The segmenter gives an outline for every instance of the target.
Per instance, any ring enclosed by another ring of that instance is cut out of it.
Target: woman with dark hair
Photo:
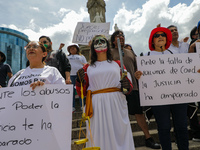
[[[65,84],[65,80],[64,79],[59,72],[55,67],[46,66],[44,62],[46,58],[47,54],[47,51],[43,44],[39,42],[34,41],[30,41],[25,48],[26,52],[26,55],[29,62],[28,67],[17,72],[9,81],[8,86],[19,86],[30,85],[30,87],[34,90],[36,86],[41,86],[45,84]]]
[[[87,92],[86,101],[86,106],[85,110],[86,116],[91,117],[90,121],[91,133],[93,137],[94,143],[95,146],[99,147],[103,150],[134,150],[134,144],[128,114],[127,103],[126,98],[121,89],[126,89],[130,92],[132,89],[132,85],[127,77],[121,79],[120,70],[120,61],[113,61],[109,44],[108,40],[102,35],[98,35],[93,38],[91,46],[91,64],[86,65],[81,69],[77,72],[78,76],[76,87],[78,94],[81,95],[80,90],[80,81],[83,85],[83,92],[85,96]],[[92,146],[92,142],[90,141],[86,144],[87,148]]]
[[[176,136],[178,149],[181,150],[189,150],[188,145],[189,147],[188,140],[187,119],[187,104],[171,104],[169,105],[165,105],[153,106],[151,107],[157,123],[158,129],[159,138],[162,148],[162,150],[172,150],[171,143],[171,139],[170,135],[171,125],[170,114],[171,114],[173,121],[174,129]],[[144,55],[157,55],[168,54],[172,54],[172,52],[168,49],[172,41],[172,35],[170,30],[166,28],[162,27],[159,27],[152,30],[149,39],[149,48],[151,51]],[[140,79],[142,72],[138,70],[135,74],[136,79]]]
[[[101,47],[105,49],[100,49],[99,51],[98,47],[96,47],[96,50],[94,46],[98,46],[100,46],[96,44],[98,43],[94,43],[94,38],[91,44],[91,65],[96,65],[94,64],[97,60],[98,62],[98,57],[97,55],[103,54],[103,53],[99,53],[102,52],[104,52],[104,55],[105,55],[105,51],[106,53],[107,61],[110,62],[113,60],[111,53],[110,46],[110,45],[107,39],[103,36],[97,35],[97,37],[101,37],[101,41],[100,38],[99,41],[96,42],[102,42],[102,41],[106,43],[102,43],[101,45],[105,47]],[[102,40],[106,39],[105,40],[105,41]]]

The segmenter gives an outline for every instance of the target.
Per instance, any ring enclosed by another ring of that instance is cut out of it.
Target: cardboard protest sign
[[[47,84],[41,87],[37,87],[33,92],[29,86],[0,88],[0,138],[0,149],[3,150],[71,150],[71,135],[72,113],[72,97],[73,89],[72,85]]]
[[[200,82],[200,73],[197,73],[197,70],[200,69],[200,65],[199,56],[194,53],[186,54],[176,54],[147,56],[137,57],[138,70],[142,71],[143,74],[139,80],[140,101],[142,106],[160,105],[171,104],[187,103],[200,101],[200,87],[199,89]]]
[[[82,22],[78,22],[74,33],[72,42],[75,43],[84,45],[88,45],[88,42],[93,39],[94,36],[97,35],[105,35],[106,37],[109,36],[110,23],[96,23]]]

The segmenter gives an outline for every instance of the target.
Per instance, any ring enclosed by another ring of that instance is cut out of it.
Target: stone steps
[[[190,140],[189,143],[189,150],[200,150],[200,142],[194,142]],[[72,150],[81,150],[83,147],[83,145],[76,145],[72,144],[71,149]],[[135,150],[152,150],[152,149],[145,146],[139,146],[141,147],[136,147]],[[177,146],[173,141],[172,144],[172,150],[178,150]]]
[[[144,145],[144,138],[143,133],[139,131],[140,132],[133,132],[135,147],[136,147],[135,150],[149,150],[152,149],[145,146]],[[189,142],[189,150],[200,150],[200,142],[193,142],[191,139]],[[78,139],[74,139],[76,140],[72,140],[71,149],[72,150],[82,150],[80,149],[84,148],[84,145],[83,144],[79,145],[75,145],[74,142],[75,141]],[[153,138],[154,136],[155,141],[159,141],[158,140],[157,130],[150,130],[150,132],[152,136]],[[177,146],[176,146],[175,142],[172,142],[172,150],[178,150]],[[173,139],[172,139],[173,141],[175,140]]]
[[[80,124],[82,112],[80,111],[77,112],[73,113],[73,117],[71,118],[73,118],[72,123],[72,129],[77,128],[79,128],[80,127],[79,122]],[[137,123],[137,122],[134,115],[129,115],[129,117],[132,129],[135,131],[139,131],[141,130]],[[157,128],[157,123],[156,125],[155,119],[151,119],[151,123],[149,125],[149,129],[152,129]],[[82,127],[84,127],[87,125],[84,123],[83,122]]]
[[[143,133],[138,125],[136,120],[134,116],[133,115],[129,115],[130,122],[133,134],[134,141],[136,149],[137,150],[150,150],[150,148],[145,147],[145,138]],[[76,110],[77,110],[74,114],[73,112],[72,130],[72,139],[71,150],[80,150],[85,146],[83,145],[74,145],[74,141],[78,140],[79,136],[80,127],[79,122],[81,121],[81,117],[82,113],[79,105],[78,107],[77,105]],[[154,118],[150,120],[152,121],[151,122],[148,127],[149,127],[149,131],[151,135],[158,144],[159,142],[159,141],[157,129],[157,125]],[[189,140],[190,145],[189,150],[200,150],[200,142],[193,142],[190,137],[190,142]],[[173,135],[173,128],[171,131],[171,136],[173,144],[172,143],[173,149],[174,150],[178,150],[178,149],[175,143],[174,144],[175,139]],[[84,133],[86,133],[86,125],[84,122],[82,128]],[[85,137],[85,136],[82,132],[81,135],[81,139]],[[189,136],[191,132],[188,126]]]

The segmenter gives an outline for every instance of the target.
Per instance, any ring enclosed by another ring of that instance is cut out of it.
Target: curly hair
[[[94,64],[97,60],[97,54],[94,48],[94,41],[96,37],[100,37],[101,36],[106,40],[107,46],[107,61],[110,62],[113,60],[112,53],[111,55],[111,50],[109,42],[105,36],[101,35],[97,35],[93,38],[92,43],[90,48],[91,50],[91,56],[90,60],[91,58],[91,63],[89,64],[94,65],[96,64]]]

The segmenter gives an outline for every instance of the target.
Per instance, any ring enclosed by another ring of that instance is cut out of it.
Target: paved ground
[[[189,141],[189,150],[200,150],[200,142],[197,142]],[[139,147],[134,150],[153,150],[153,149],[145,147]],[[175,143],[172,143],[172,150],[178,150],[177,145],[176,147]]]

